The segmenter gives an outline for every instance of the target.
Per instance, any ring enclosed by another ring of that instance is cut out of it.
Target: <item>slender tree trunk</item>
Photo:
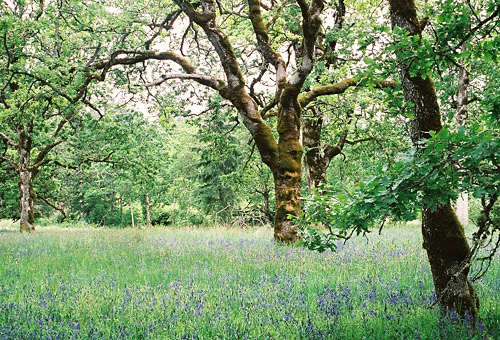
[[[467,310],[473,317],[477,317],[478,301],[477,296],[472,285],[468,280],[469,267],[467,261],[469,260],[470,250],[463,228],[456,216],[451,204],[424,207],[422,214],[422,223],[423,245],[427,252],[439,305],[444,309],[456,310],[463,317]],[[412,140],[415,145],[423,138],[430,138],[429,131],[438,131],[442,128],[440,112],[435,89],[430,77],[422,78],[421,74],[411,77],[410,72],[410,67],[404,60],[398,60],[398,64],[405,100],[413,104],[414,116],[412,123]],[[389,0],[390,5],[392,25],[408,31],[410,35],[421,35],[423,27],[422,23],[418,20],[416,8],[413,0]]]
[[[151,225],[151,219],[150,206],[149,193],[150,192],[146,191],[145,198],[145,203],[146,219],[146,223],[147,227],[150,227]]]
[[[131,205],[130,207],[131,221],[132,227],[135,227],[134,215],[133,211],[133,207]]]
[[[273,190],[268,186],[268,182],[266,178],[262,184],[262,188],[261,190],[257,189],[255,190],[258,194],[262,195],[262,208],[259,210],[264,214],[265,220],[265,222],[270,223],[274,222],[273,221],[273,217],[270,208],[270,190]]]
[[[123,226],[123,200],[120,194],[119,198],[120,212],[120,225]]]
[[[33,180],[34,174],[30,167],[31,140],[29,136],[24,132],[24,128],[22,126],[18,126],[18,135],[19,139],[18,152],[18,166],[20,201],[20,232],[31,232],[35,230],[34,219],[34,202],[35,194],[33,188]]]
[[[272,214],[270,208],[270,189],[269,189],[266,184],[263,189],[262,195],[263,197],[263,211],[267,220],[266,222],[270,224],[273,220]]]
[[[458,78],[457,101],[457,106],[456,121],[458,127],[465,126],[467,122],[468,118],[468,92],[469,78],[468,73],[463,64],[459,70]]]

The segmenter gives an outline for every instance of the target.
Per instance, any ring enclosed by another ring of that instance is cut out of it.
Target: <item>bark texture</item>
[[[306,152],[304,165],[308,186],[310,191],[322,184],[326,183],[326,171],[330,162],[322,153],[320,141],[323,119],[320,117],[316,119],[310,119],[304,120],[303,127],[303,139],[304,147],[306,147]]]
[[[468,262],[470,250],[463,228],[456,216],[451,204],[424,207],[422,214],[422,223],[423,245],[427,253],[431,269],[438,302],[442,309],[456,310],[462,317],[467,311],[475,318],[479,306],[477,296],[472,285],[468,280],[469,267]],[[442,129],[440,112],[435,89],[430,77],[422,78],[420,74],[412,77],[409,71],[410,67],[408,61],[398,60],[398,64],[405,100],[413,104],[414,108],[414,119],[412,123],[412,142],[417,145],[420,139],[430,137],[429,132]],[[389,0],[392,26],[406,30],[410,35],[421,35],[423,26],[418,20],[416,7],[413,0]]]
[[[326,172],[333,158],[341,153],[346,143],[351,145],[371,140],[371,137],[361,139],[354,141],[347,141],[349,126],[347,126],[340,136],[339,141],[336,145],[325,144],[321,142],[321,135],[323,127],[323,118],[322,114],[318,113],[313,106],[309,110],[313,116],[303,120],[303,141],[304,145],[307,149],[305,157],[305,169],[309,190],[316,188],[320,185],[326,183]],[[303,109],[305,108],[318,97],[339,94],[343,93],[352,87],[364,86],[364,80],[358,81],[351,78],[346,78],[336,83],[320,86],[302,94],[299,98],[299,103]],[[375,88],[384,88],[388,87],[393,88],[398,84],[394,81],[389,80],[375,81]]]

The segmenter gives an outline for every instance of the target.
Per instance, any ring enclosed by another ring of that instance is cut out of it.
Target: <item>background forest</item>
[[[237,112],[221,97],[192,84],[169,81],[161,87],[143,87],[141,77],[161,77],[161,67],[146,59],[129,69],[110,69],[109,81],[101,84],[101,79],[82,80],[70,75],[81,58],[97,59],[101,56],[140,53],[124,49],[140,39],[132,35],[153,34],[161,46],[162,30],[147,32],[146,20],[155,20],[161,9],[151,3],[137,4],[141,8],[130,8],[130,17],[115,9],[123,6],[74,4],[65,2],[50,4],[43,10],[49,23],[36,19],[37,4],[3,3],[4,54],[2,134],[5,152],[2,158],[1,218],[19,218],[19,173],[16,133],[21,126],[29,131],[33,175],[33,211],[38,223],[77,221],[98,225],[127,226],[133,224],[178,224],[213,225],[219,223],[267,224],[273,220],[275,207],[273,175],[261,161],[254,140],[242,124]],[[304,125],[311,136],[303,136],[308,158],[323,157],[323,179],[336,188],[348,188],[371,175],[378,164],[391,163],[396,154],[409,146],[407,118],[398,111],[402,99],[400,95],[384,93],[367,84],[368,89],[360,88],[318,101],[303,113]],[[358,20],[371,8],[369,3],[356,5],[351,17],[333,18],[338,25],[348,19],[350,29],[341,30],[344,46],[328,52],[315,67],[307,85],[328,83],[341,77],[350,77],[368,72],[375,43],[375,37],[366,36],[374,28]],[[192,44],[188,46],[187,37],[196,33],[195,28],[185,27],[186,31],[172,30],[163,38],[195,53],[203,53]],[[223,28],[242,37],[249,33],[243,19]],[[311,175],[303,178],[303,195],[320,183]],[[8,83],[20,76],[28,87],[26,94],[14,89]],[[271,79],[267,77],[255,94],[265,100]],[[294,11],[294,6],[282,5],[290,13],[275,17],[280,28]],[[288,49],[299,48],[297,39],[277,37]],[[23,44],[39,49],[44,55],[23,55]],[[173,11],[164,22],[165,30],[176,20],[180,22],[179,13]],[[151,18],[139,20],[132,14],[142,10]],[[348,48],[351,43],[361,38],[359,51]],[[341,37],[323,36],[325,41],[332,45]],[[103,23],[91,23],[94,16],[102,16]],[[259,69],[259,59],[250,62],[252,69]],[[87,15],[86,20],[74,17],[78,11]],[[237,47],[243,53],[252,46],[247,44]],[[269,114],[269,124],[276,124],[275,114]],[[107,46],[110,51],[106,52],[103,42],[118,39]],[[298,30],[298,22],[286,30]],[[181,32],[186,42],[177,39]],[[206,60],[205,69],[214,61]],[[7,99],[16,101],[12,108]],[[16,48],[21,55],[15,58]]]

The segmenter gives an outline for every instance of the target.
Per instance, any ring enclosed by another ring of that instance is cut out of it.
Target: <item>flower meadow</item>
[[[316,253],[300,248],[282,246],[272,241],[272,229],[178,229],[170,228],[128,229],[40,227],[34,235],[19,234],[12,226],[4,226],[0,228],[0,339],[312,339],[500,339],[500,265],[497,257],[487,275],[475,284],[481,299],[481,322],[471,326],[450,314],[443,319],[434,304],[435,298],[431,278],[418,227],[414,225],[387,228],[380,236],[375,234],[350,240],[347,244],[339,243],[337,252]]]

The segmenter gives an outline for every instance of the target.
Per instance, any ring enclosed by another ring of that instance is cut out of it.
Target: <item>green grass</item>
[[[417,226],[387,228],[381,236],[371,235],[368,243],[364,238],[352,239],[346,246],[340,245],[337,253],[315,253],[302,249],[281,246],[273,243],[271,229],[240,230],[232,229],[128,229],[40,227],[34,235],[19,234],[14,226],[4,222],[0,227],[0,338],[11,339],[129,338],[143,339],[436,339],[495,338],[500,338],[500,268],[497,258],[488,274],[476,284],[481,300],[482,323],[474,330],[458,323],[440,319],[438,310],[430,307],[434,300],[429,267],[421,247],[421,238]]]

